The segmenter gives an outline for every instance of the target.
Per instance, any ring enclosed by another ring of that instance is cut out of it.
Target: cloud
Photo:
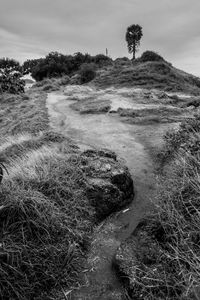
[[[128,54],[124,37],[127,26],[134,23],[138,23],[143,26],[144,36],[141,43],[141,51],[148,49],[155,50],[181,68],[186,68],[186,70],[200,75],[200,60],[193,63],[199,56],[200,43],[199,39],[200,31],[199,22],[200,0],[176,0],[172,1],[168,0],[95,0],[36,0],[32,1],[24,0],[0,0],[1,9],[0,12],[0,56],[4,56],[8,55],[17,58],[23,59],[40,56],[55,50],[65,53],[73,53],[79,51],[84,52],[88,52],[92,54],[105,52],[105,48],[108,48],[110,53],[113,57],[124,56]]]

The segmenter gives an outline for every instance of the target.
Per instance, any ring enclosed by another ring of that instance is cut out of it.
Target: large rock
[[[133,199],[134,193],[133,182],[130,174],[127,167],[123,165],[117,160],[116,155],[113,151],[102,149],[104,150],[88,150],[84,152],[80,155],[80,166],[85,175],[86,183],[86,190],[87,196],[96,210],[97,217],[100,219],[103,219],[111,213],[120,209],[130,203]]]

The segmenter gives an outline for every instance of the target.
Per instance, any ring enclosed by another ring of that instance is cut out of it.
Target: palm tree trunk
[[[135,60],[136,49],[136,45],[134,40],[133,47],[133,56],[132,60]]]

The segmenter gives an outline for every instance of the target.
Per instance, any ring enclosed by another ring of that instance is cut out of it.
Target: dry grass
[[[40,131],[47,130],[48,128],[48,117],[47,110],[45,102],[46,98],[45,94],[31,91],[26,95],[1,95],[0,104],[1,102],[0,115],[0,123],[1,125],[0,136],[4,137],[6,135],[11,134],[16,134],[20,133],[25,132],[36,134]]]
[[[0,212],[1,234],[0,254],[1,258],[0,271],[1,276],[0,289],[0,299],[42,299],[47,299],[50,292],[54,289],[60,290],[65,287],[71,287],[77,285],[77,278],[83,263],[83,255],[88,243],[94,222],[94,210],[89,203],[84,191],[84,176],[76,160],[69,159],[70,155],[65,154],[68,143],[60,147],[62,138],[51,133],[45,133],[37,138],[28,134],[18,135],[16,141],[11,137],[7,138],[6,144],[1,146],[1,150],[5,153],[8,148],[8,154],[12,153],[11,148],[17,146],[22,148],[16,152],[16,156],[8,155],[6,163],[8,174],[5,174],[0,191]],[[30,150],[25,143],[31,143]],[[36,145],[38,140],[44,144]],[[37,149],[32,148],[35,144]]]
[[[199,299],[200,295],[200,233],[199,235],[200,222],[200,156],[187,153],[184,157],[180,155],[177,156],[175,161],[169,166],[167,171],[161,181],[160,192],[157,199],[157,205],[159,214],[159,218],[165,233],[164,242],[165,251],[163,251],[162,264],[166,267],[169,263],[172,267],[166,277],[167,279],[172,278],[175,285],[167,288],[170,289],[179,290],[182,299]],[[178,286],[176,289],[175,283],[177,280]]]
[[[4,177],[0,189],[0,274],[1,278],[0,285],[0,299],[18,299],[22,300],[43,299],[57,299],[57,291],[62,291],[63,287],[70,288],[78,284],[77,280],[83,267],[83,259],[95,219],[95,211],[91,206],[85,194],[84,183],[84,175],[80,168],[77,160],[71,158],[72,154],[76,158],[76,147],[67,139],[61,135],[48,130],[48,116],[45,103],[46,95],[31,89],[27,95],[2,95],[1,103],[0,158],[4,161],[8,174],[4,171]]]
[[[173,299],[196,300],[200,298],[200,235],[199,231],[200,225],[200,158],[199,147],[200,143],[199,118],[197,115],[195,119],[186,121],[181,126],[179,130],[169,135],[165,146],[167,149],[167,155],[171,156],[162,167],[162,172],[159,176],[158,187],[158,192],[155,203],[156,207],[156,214],[149,217],[140,232],[148,243],[143,251],[140,246],[134,290],[131,294],[139,299]],[[148,260],[144,259],[147,246],[149,250],[148,255]]]
[[[33,85],[32,90],[39,90],[47,92],[58,90],[59,90],[60,86],[64,86],[69,84],[70,82],[70,77],[66,75],[67,76],[64,76],[56,78],[47,78],[37,82]]]
[[[43,146],[51,146],[53,147],[55,143],[61,143],[67,140],[65,137],[58,133],[51,131],[44,131],[42,132],[38,132],[37,136],[26,132],[12,136],[7,136],[3,138],[3,136],[0,140],[0,149],[1,157],[4,161],[10,163],[8,162],[12,159],[13,160],[21,156],[26,155],[27,152],[31,150],[36,150],[42,147]]]
[[[185,119],[187,115],[189,115],[188,111],[187,110],[171,106],[158,105],[156,108],[131,109],[125,109],[119,108],[118,111],[117,111],[122,118],[122,120],[128,123],[135,124],[142,124],[163,123],[170,123],[180,122]]]

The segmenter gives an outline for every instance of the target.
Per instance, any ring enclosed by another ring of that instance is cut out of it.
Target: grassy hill
[[[111,213],[129,203],[133,195],[132,179],[127,169],[122,166],[111,151],[103,151],[82,153],[74,143],[64,136],[50,129],[46,104],[46,91],[54,90],[71,82],[68,77],[53,79],[48,79],[36,84],[34,88],[25,94],[13,95],[4,93],[0,95],[0,163],[3,167],[4,175],[0,188],[0,277],[0,299],[41,300],[60,299],[67,298],[63,289],[71,289],[77,285],[81,271],[83,271],[83,260],[87,252],[93,228],[101,220]],[[193,125],[186,123],[181,130],[168,136],[162,159],[169,161],[158,198],[159,210],[159,220],[164,231],[166,240],[164,247],[169,247],[170,251],[162,252],[166,260],[156,253],[161,272],[162,277],[161,287],[165,289],[161,296],[165,297],[169,286],[176,280],[184,292],[197,293],[196,287],[199,281],[199,137],[199,121],[198,117]],[[138,60],[133,64],[128,60],[122,63],[119,59],[111,66],[106,66],[98,70],[97,78],[91,83],[101,87],[116,86],[154,88],[169,91],[177,91],[199,95],[200,91],[199,79],[175,68],[165,61],[146,61]],[[144,299],[149,299],[147,284],[154,298],[160,295],[158,291],[162,290],[156,283],[161,279],[155,276],[156,286],[152,285],[152,280],[146,282],[142,272],[138,277],[138,295]],[[166,273],[168,262],[175,269]],[[119,177],[128,184],[120,186]],[[178,237],[179,245],[172,240],[173,236]],[[117,171],[119,166],[123,173],[118,176]],[[141,292],[141,286],[145,288],[145,296]],[[108,165],[110,173],[104,173]],[[142,267],[146,267],[145,262],[141,261]],[[103,169],[95,169],[100,164]],[[112,169],[116,177],[112,177]],[[103,175],[99,181],[99,174]],[[183,277],[180,270],[184,270]]]
[[[93,82],[97,85],[101,87],[117,86],[130,87],[139,87],[151,89],[159,89],[170,92],[180,92],[189,93],[193,94],[198,95],[200,94],[200,80],[199,78],[184,72],[175,68],[170,64],[165,61],[144,61],[136,60],[132,65],[131,61],[124,64],[120,64],[118,60],[113,66],[109,66],[99,71],[97,77]]]

